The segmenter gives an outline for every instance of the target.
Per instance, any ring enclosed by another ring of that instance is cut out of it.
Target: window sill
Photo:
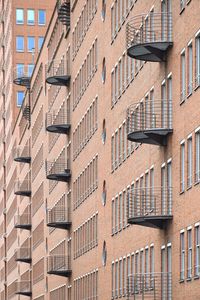
[[[180,193],[180,195],[185,193],[185,190],[181,191],[180,191],[179,195]]]
[[[200,183],[200,180],[196,180],[194,183],[194,187],[195,186]]]
[[[185,103],[185,98],[180,100],[180,104],[181,106],[184,102]]]
[[[185,5],[180,11],[179,15],[180,13],[180,15],[184,12],[185,8]]]
[[[191,0],[189,0],[185,3],[188,5],[190,4]]]
[[[179,282],[180,283],[184,283],[186,281],[184,279],[180,279]]]
[[[186,280],[187,282],[192,281],[192,276],[191,278],[187,278]]]
[[[187,95],[187,99],[191,97],[192,96],[192,92],[191,92]]]
[[[192,188],[192,184],[191,186],[188,186],[186,190],[188,191],[189,190]]]
[[[194,280],[196,280],[200,278],[200,276],[199,275],[195,275],[194,278]]]
[[[200,84],[197,84],[194,89],[195,92],[200,86]]]

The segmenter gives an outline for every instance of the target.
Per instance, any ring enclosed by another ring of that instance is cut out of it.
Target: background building
[[[0,245],[0,268],[1,278],[0,283],[1,299],[10,299],[15,296],[16,288],[16,281],[21,273],[20,266],[15,259],[19,254],[14,253],[23,242],[24,236],[19,237],[19,232],[14,227],[15,221],[17,221],[18,207],[19,203],[17,198],[14,194],[15,181],[17,178],[17,172],[16,165],[13,164],[13,154],[15,153],[17,144],[19,142],[18,138],[13,131],[16,119],[25,94],[25,87],[14,85],[13,82],[17,75],[22,74],[24,70],[25,73],[31,75],[36,58],[41,47],[42,41],[44,37],[55,5],[55,1],[46,1],[42,3],[41,1],[19,1],[21,0],[6,1],[2,0],[0,3],[0,13],[1,17],[0,30],[0,35],[1,39],[0,46],[0,124],[0,209],[0,234],[1,238]]]
[[[142,0],[138,1],[108,1],[87,0],[83,1],[58,1],[52,14],[41,51],[37,57],[32,75],[28,72],[18,72],[14,78],[14,83],[26,89],[24,100],[15,122],[13,130],[8,134],[8,124],[15,114],[14,104],[10,120],[2,116],[1,123],[4,138],[1,143],[3,157],[1,161],[2,179],[0,229],[1,236],[0,289],[2,299],[30,297],[34,299],[66,300],[99,299],[198,299],[199,289],[200,233],[198,195],[200,167],[200,115],[199,110],[200,60],[199,1]],[[6,91],[2,99],[7,104]],[[29,53],[30,64],[34,55]],[[11,96],[9,103],[13,103]]]

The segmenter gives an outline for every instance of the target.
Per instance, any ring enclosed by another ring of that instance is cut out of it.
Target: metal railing
[[[126,26],[126,43],[127,49],[131,47],[136,45],[149,43],[166,42],[172,42],[172,17],[171,13],[154,13],[150,12],[149,14],[142,14],[134,17],[129,20]]]
[[[69,26],[70,26],[70,1],[64,0],[57,0],[57,4],[58,18],[64,25]]]
[[[70,124],[70,111],[66,108],[63,106],[58,112],[54,112],[56,111],[46,113],[46,126],[59,125],[65,125]]]
[[[14,159],[21,158],[30,158],[30,147],[28,146],[23,146],[25,147],[20,146],[16,146],[13,151],[13,157]]]
[[[30,293],[31,295],[31,281],[25,280],[21,280],[23,281],[16,281],[16,293]]]
[[[170,100],[150,100],[146,101],[142,101],[136,104],[131,105],[127,110],[127,134],[139,131],[149,130],[156,129],[172,129],[172,101]]]
[[[53,161],[46,161],[46,173],[47,177],[49,175],[59,174],[57,175],[61,174],[65,174],[68,169],[69,171],[69,160],[61,162],[57,161],[59,160],[55,160]]]
[[[31,260],[31,248],[29,247],[21,247],[17,249],[16,252],[16,260]]]
[[[71,270],[71,266],[70,257],[65,255],[51,255],[47,258],[47,262],[48,272],[62,272],[69,271]]]
[[[152,217],[152,218],[156,216],[171,216],[172,214],[172,188],[160,187],[154,187],[152,188],[138,188],[133,190],[135,191],[127,193],[127,215],[128,219],[142,217]]]
[[[19,180],[15,181],[14,190],[15,193],[22,192],[26,192],[24,193],[29,192],[27,193],[31,192],[31,183],[30,179],[26,179],[22,181]]]
[[[21,215],[15,215],[14,220],[14,225],[17,226],[31,226],[31,214],[29,213],[25,213]]]
[[[64,59],[58,60],[53,60],[47,63],[45,67],[46,74],[46,78],[56,76],[69,76],[70,74],[70,61],[63,58]]]
[[[153,300],[162,299],[172,299],[172,277],[171,273],[142,273],[144,274],[140,274],[130,275],[128,276],[127,285],[127,300],[136,299],[155,299]]]
[[[53,223],[70,222],[71,220],[70,209],[65,206],[56,206],[56,205],[52,208],[47,210],[47,223]]]

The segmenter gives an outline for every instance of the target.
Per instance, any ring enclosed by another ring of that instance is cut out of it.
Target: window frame
[[[24,91],[17,91],[17,99],[16,103],[17,107],[22,107],[20,106],[24,103],[23,102],[25,94]],[[18,102],[19,98],[18,96],[20,92],[22,94],[23,92],[23,98],[20,105]]]
[[[24,36],[20,35],[17,35],[16,38],[16,52],[20,52],[23,53],[25,49],[24,50],[25,46],[24,48],[25,44],[24,41]],[[22,49],[18,48],[18,44],[20,40],[21,40],[20,44],[22,41],[22,48],[20,48]]]
[[[24,9],[22,8],[16,8],[16,16],[15,14],[16,20],[16,25],[23,25],[24,24]],[[17,12],[21,10],[22,11],[23,19],[21,22],[18,20],[17,16]]]
[[[27,10],[27,25],[30,26],[34,26],[35,24],[35,10],[30,8],[28,9]],[[29,18],[29,13],[32,12],[33,12],[33,20],[32,22]]]
[[[46,10],[44,9],[39,9],[38,12],[38,25],[41,26],[45,26],[46,24]],[[44,23],[40,23],[40,12],[44,12]]]
[[[33,53],[35,50],[35,45],[36,47],[35,43],[35,39],[36,40],[35,36],[28,36],[27,39],[27,50],[29,53]],[[34,47],[30,48],[29,47],[30,40],[34,41],[33,42]]]

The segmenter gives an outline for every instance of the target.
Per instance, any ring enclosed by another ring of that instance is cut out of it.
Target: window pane
[[[40,50],[42,46],[44,39],[44,37],[39,37],[38,40],[38,49]]]
[[[21,106],[23,102],[24,96],[24,91],[18,91],[17,94],[17,106]]]
[[[181,101],[184,101],[185,100],[186,92],[186,76],[185,72],[186,68],[185,63],[186,65],[185,57],[185,53],[184,51],[181,55]]]
[[[16,9],[16,24],[24,24],[24,10],[22,9]]]
[[[199,86],[200,82],[200,39],[199,35],[196,39],[196,86]]]
[[[22,76],[24,73],[24,64],[17,64],[17,76]]]
[[[28,52],[32,52],[33,50],[34,48],[35,50],[35,37],[28,37]]]
[[[45,25],[46,21],[46,11],[44,10],[39,10],[38,13],[38,24],[41,25]]]
[[[28,76],[30,76],[31,78],[32,74],[34,68],[34,65],[33,64],[29,64],[28,67]]]
[[[30,8],[27,12],[27,24],[30,25],[34,25],[35,19],[35,14],[34,10],[30,10]]]
[[[180,191],[183,192],[185,188],[185,177],[184,179],[185,175],[185,144],[183,144],[185,143],[181,144],[181,167],[180,165],[181,169],[181,182]]]
[[[21,52],[25,51],[24,50],[24,37],[22,36],[17,36],[16,39],[16,51]]]

